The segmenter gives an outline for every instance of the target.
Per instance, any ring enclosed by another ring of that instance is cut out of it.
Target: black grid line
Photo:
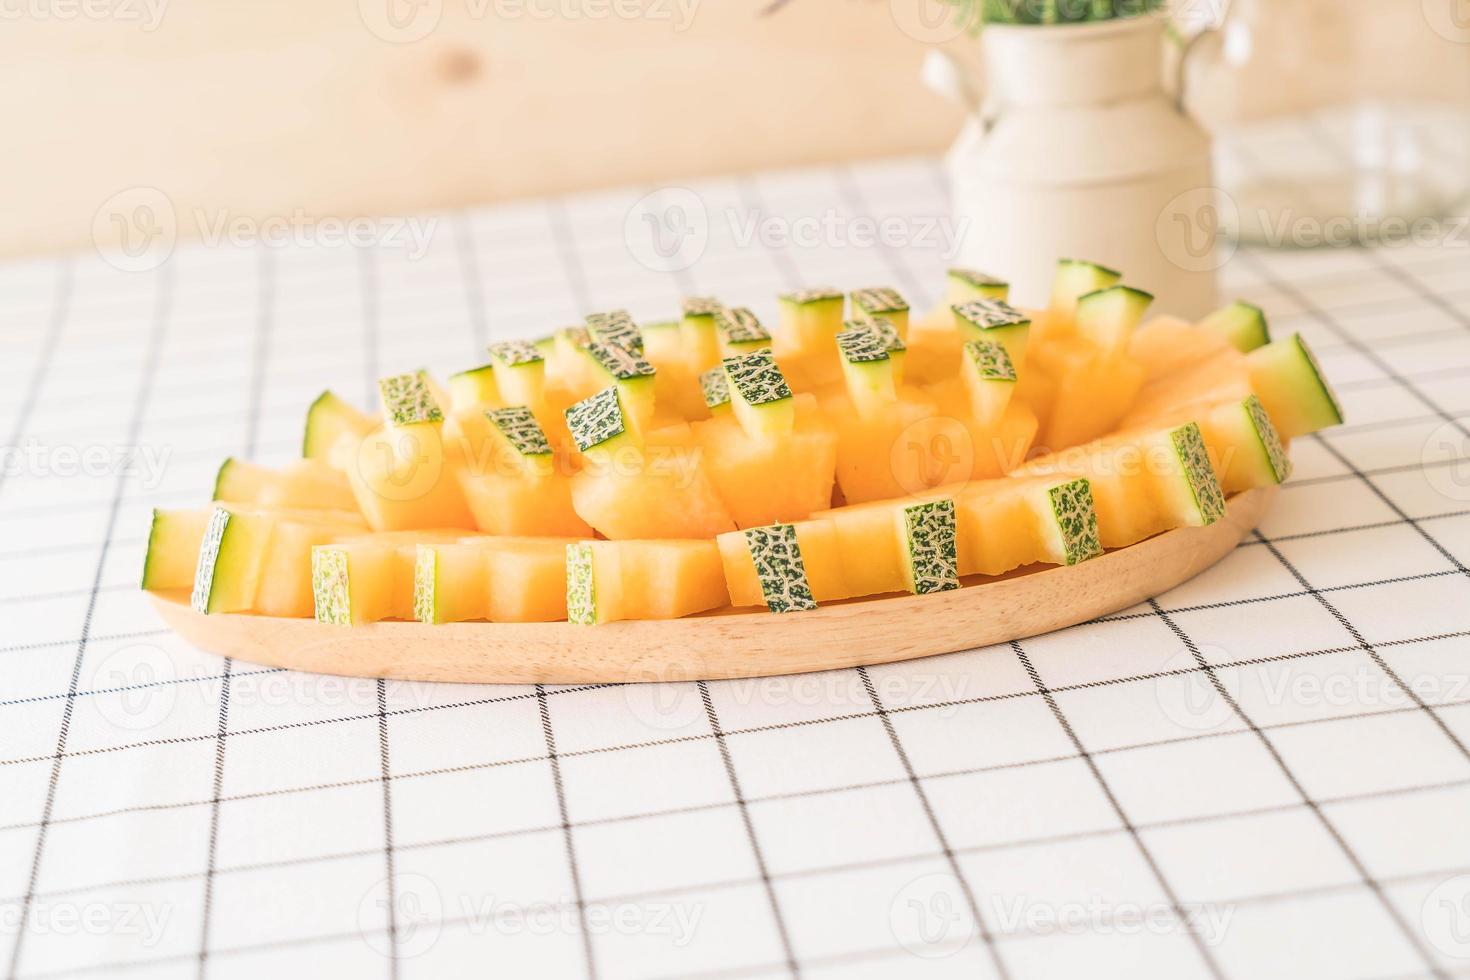
[[[1446,975],[1418,932],[1413,929],[1359,856],[1321,806],[1308,792],[1266,731],[1245,711],[1219,678],[1194,641],[1154,600],[1149,600],[1158,616],[1175,635],[1199,666],[1206,668],[1206,675],[1215,693],[1250,730],[1307,808],[1375,898],[1379,906],[1396,929],[1413,949],[1431,973],[1442,978]]]
[[[94,588],[83,617],[81,634],[74,657],[68,684],[68,694],[57,734],[56,747],[29,873],[26,894],[23,898],[7,969],[7,978],[14,980],[18,973],[45,850],[48,829],[63,765],[80,675],[88,645],[91,626],[97,603],[97,587],[100,583],[127,485],[127,474],[119,473],[115,482],[113,501],[94,573]],[[153,377],[159,365],[169,323],[173,281],[172,270],[166,263],[155,277],[154,316],[128,429],[128,442],[135,443],[144,421]]]
[[[215,880],[218,872],[217,861],[221,803],[225,768],[226,742],[223,736],[228,728],[229,706],[229,679],[233,664],[232,658],[225,658],[219,705],[219,716],[215,751],[210,815],[202,906],[197,976],[202,980],[206,972],[209,950],[210,929],[212,918]]]
[[[18,446],[25,435],[40,394],[48,376],[70,312],[74,276],[73,261],[63,260],[57,265],[57,274],[42,346],[27,382],[24,394],[12,425],[8,445]],[[0,468],[0,493],[4,490],[6,475],[5,470]]]
[[[1208,972],[1217,980],[1224,980],[1225,975],[1216,958],[1199,935],[1190,917],[1185,914],[1182,904],[1173,886],[1165,875],[1156,857],[1140,835],[1136,826],[1097,765],[1094,757],[1086,748],[1052,693],[1047,687],[1020,642],[1011,640],[1010,645],[1035,688],[1039,693],[1079,757],[1084,763],[1155,880],[1162,890],[1177,922],[1181,925]]]
[[[581,875],[577,860],[573,829],[567,805],[563,777],[545,687],[541,684],[536,684],[536,695],[547,755],[551,771],[561,831],[573,892],[586,971],[590,980],[596,980],[598,973],[591,935],[587,922],[586,907]]]
[[[391,773],[391,758],[385,681],[381,677],[376,681],[377,715],[377,731],[383,815],[384,841],[383,849],[385,873],[387,934],[389,942],[388,966],[390,980],[397,980],[399,973],[399,949],[400,935],[398,919],[397,877],[395,867],[395,854]]]

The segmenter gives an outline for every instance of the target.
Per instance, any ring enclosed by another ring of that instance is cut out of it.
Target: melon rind
[[[513,406],[504,408],[488,410],[485,415],[515,452],[522,456],[538,457],[550,455],[552,451],[549,441],[540,423],[530,409],[524,406]]]
[[[589,334],[594,341],[617,346],[633,353],[641,355],[645,346],[641,332],[631,316],[626,310],[616,310],[607,312],[590,314],[585,318]]]
[[[224,537],[232,516],[229,511],[217,507],[211,515],[201,542],[194,583],[191,595],[191,607],[198,612],[208,614],[215,571]]]
[[[1087,294],[1114,285],[1122,279],[1122,273],[1093,262],[1065,258],[1058,260],[1049,307],[1054,311],[1069,314],[1075,312],[1078,299]]]
[[[416,621],[423,623],[436,623],[436,577],[437,553],[433,547],[420,544],[416,549],[414,572],[413,614]]]
[[[1085,478],[1080,478],[1049,487],[1046,492],[1051,515],[1060,538],[1065,564],[1070,566],[1099,556],[1103,553],[1090,481]]]
[[[417,371],[384,378],[379,381],[379,389],[386,417],[390,425],[401,426],[442,422],[444,418],[442,410],[435,397],[425,371]]]
[[[634,350],[617,343],[606,341],[593,341],[586,349],[598,366],[611,380],[621,383],[636,382],[640,379],[653,377],[656,372],[654,366]]]
[[[1193,498],[1201,525],[1209,525],[1220,519],[1225,514],[1225,499],[1206,449],[1199,425],[1192,422],[1172,429],[1168,434],[1170,443]]]
[[[981,299],[1008,300],[1009,284],[978,270],[969,268],[955,267],[947,270],[947,300],[952,305]]]
[[[348,556],[345,550],[328,546],[317,546],[312,549],[312,588],[316,621],[330,625],[352,626],[349,568]]]
[[[909,312],[910,306],[898,291],[889,287],[873,287],[853,291],[850,295],[853,309],[869,316]]]
[[[817,608],[807,576],[797,538],[796,528],[790,524],[778,524],[747,529],[742,532],[753,564],[762,595],[770,612],[779,613],[811,610]]]
[[[607,443],[631,431],[619,400],[618,391],[615,386],[610,386],[574,404],[564,411],[570,433],[579,450],[586,452]]]
[[[1283,482],[1289,477],[1292,470],[1292,464],[1273,424],[1259,398],[1253,394],[1244,400],[1242,407],[1259,442],[1272,475],[1277,483]]]
[[[777,436],[789,433],[794,423],[794,396],[770,349],[762,348],[748,354],[724,358],[723,365],[730,392],[732,409],[746,431],[756,437]]]
[[[1217,332],[1243,353],[1247,353],[1271,342],[1268,325],[1264,312],[1258,307],[1243,301],[1237,301],[1206,316],[1199,324],[1200,328]]]
[[[306,417],[303,436],[302,457],[326,460],[337,441],[344,433],[351,432],[363,436],[375,426],[372,419],[328,390],[321,393],[309,406]]]
[[[730,309],[721,309],[713,314],[714,324],[721,342],[727,349],[738,351],[771,344],[771,336],[752,311],[747,308],[741,307]]]
[[[566,590],[568,622],[580,625],[595,625],[598,620],[597,614],[592,544],[588,542],[566,544]]]
[[[494,363],[510,367],[514,367],[545,361],[542,352],[532,343],[520,340],[510,340],[490,344],[488,349]]]
[[[910,590],[916,594],[926,594],[954,589],[960,586],[957,559],[957,531],[955,502],[950,497],[903,507],[901,513],[903,540],[906,555],[905,574]]]
[[[719,366],[700,373],[699,380],[705,405],[712,411],[730,404],[730,391],[728,381],[723,366]]]
[[[997,343],[985,340],[975,340],[965,343],[966,362],[972,369],[976,378],[984,381],[1017,382],[1017,373],[1013,363],[1004,347]]]

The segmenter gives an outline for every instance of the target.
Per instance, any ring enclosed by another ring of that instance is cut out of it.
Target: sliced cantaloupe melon
[[[849,401],[861,416],[872,417],[888,410],[896,399],[896,381],[892,364],[886,346],[876,333],[866,330],[845,330],[836,336],[845,386]]]
[[[492,538],[485,546],[486,574],[489,587],[488,618],[494,622],[553,622],[567,619],[566,591],[566,546],[574,542],[569,539],[557,537],[518,538]]]
[[[377,421],[360,411],[329,391],[325,391],[309,405],[305,423],[302,457],[331,463],[339,469],[343,469],[351,455],[351,448],[378,425]]]
[[[906,338],[908,331],[910,307],[906,300],[895,290],[889,287],[877,287],[855,290],[850,295],[851,312],[854,317],[868,319],[883,318],[892,324],[901,339]]]
[[[1247,353],[1271,342],[1265,314],[1260,308],[1242,301],[1237,301],[1207,316],[1199,325],[1202,329],[1216,332],[1238,350]]]
[[[721,359],[719,334],[715,324],[715,315],[724,307],[717,299],[710,297],[685,297],[681,304],[681,319],[679,323],[680,340],[690,371],[697,374],[719,365]]]
[[[929,461],[925,451],[932,441],[927,432],[919,433],[925,420],[935,417],[937,410],[933,399],[924,391],[904,386],[899,388],[890,412],[864,418],[852,406],[844,390],[833,387],[818,393],[818,405],[837,433],[836,479],[847,502],[856,503],[900,497],[932,484],[924,470]]]
[[[444,414],[430,381],[423,371],[383,379],[380,383],[387,423],[365,437],[347,474],[358,508],[375,530],[397,530],[451,526],[469,529],[475,526],[455,472],[463,461],[445,440]]]
[[[311,562],[315,615],[318,621],[338,625],[355,625],[388,619],[413,620],[418,545],[456,542],[467,539],[462,529],[439,528],[340,536],[334,543],[313,548]]]
[[[614,345],[641,356],[644,350],[644,340],[642,332],[626,309],[618,309],[610,311],[588,314],[585,319],[589,335],[594,343]]]
[[[917,475],[923,479],[922,487],[929,488],[955,483],[996,478],[1009,472],[1023,463],[1036,440],[1039,422],[1028,406],[1013,399],[995,421],[985,425],[973,415],[973,399],[962,379],[954,378],[926,389],[944,426],[927,431],[921,426],[905,435],[903,452],[918,464]]]
[[[1037,441],[1051,452],[1087,443],[1114,430],[1135,401],[1144,383],[1145,368],[1124,353],[1103,351],[1078,338],[1057,338],[1046,345],[1048,360],[1044,369],[1053,382],[1053,399],[1048,411],[1047,427]]]
[[[722,308],[713,313],[713,322],[718,340],[721,359],[743,356],[764,348],[771,348],[772,337],[752,311],[745,307],[731,308]]]
[[[142,589],[157,591],[191,588],[194,580],[200,546],[210,522],[212,511],[208,509],[176,510],[154,509],[152,516],[142,576]]]
[[[963,574],[1001,575],[1016,568],[1038,563],[1070,565],[1101,555],[1102,549],[1090,483],[1084,478],[1044,478],[1014,478],[973,484],[956,491],[959,572]]]
[[[416,621],[432,624],[487,619],[489,612],[488,566],[484,542],[424,543],[416,545],[413,610]]]
[[[1127,412],[1118,423],[1119,431],[1129,431],[1137,428],[1143,423],[1167,413],[1175,413],[1183,406],[1240,402],[1253,392],[1249,363],[1245,356],[1227,345],[1219,345],[1211,354],[1181,365],[1166,373],[1151,378],[1138,392]]]
[[[1291,473],[1291,464],[1277,430],[1259,399],[1252,393],[1241,400],[1221,403],[1200,402],[1165,411],[1152,418],[1138,421],[1139,429],[1156,428],[1197,418],[1208,451],[1224,492],[1231,494],[1254,488],[1275,485],[1285,481]]]
[[[448,392],[451,408],[455,411],[479,407],[483,409],[496,407],[502,404],[493,364],[487,364],[450,375],[448,379]]]
[[[1126,349],[1132,336],[1154,298],[1152,294],[1128,286],[1114,285],[1084,295],[1077,300],[1075,311],[1076,333],[1107,357]]]
[[[1217,331],[1201,329],[1195,325],[1174,316],[1163,316],[1152,319],[1138,328],[1129,342],[1129,355],[1145,367],[1147,379],[1150,383],[1212,358],[1232,349],[1225,337]]]
[[[729,605],[719,548],[711,540],[579,541],[566,546],[566,605],[569,622],[587,625],[629,619],[671,619]]]
[[[1017,373],[1005,348],[996,342],[985,340],[974,340],[966,342],[960,370],[962,379],[970,398],[972,416],[980,426],[989,427],[1000,419],[1016,389]]]
[[[739,423],[752,437],[766,439],[788,437],[794,423],[794,409],[793,394],[769,347],[762,347],[749,352],[726,357],[722,362],[730,394],[732,411]]]
[[[200,544],[191,599],[191,607],[201,613],[225,613],[246,611],[252,608],[275,521],[271,518],[247,513],[237,513],[218,506],[212,512]]]
[[[770,525],[721,535],[717,540],[731,602],[734,606],[763,606],[773,612],[792,612],[815,608],[817,602],[848,598],[853,594],[845,576],[840,546],[834,523],[818,519],[791,524]]]
[[[524,341],[502,341],[489,345],[491,365],[497,391],[502,405],[528,407],[534,412],[543,408],[545,400],[545,357],[534,344]]]
[[[946,298],[949,305],[959,305],[978,300],[992,300],[1007,301],[1009,297],[1009,283],[974,269],[956,267],[947,270],[946,281],[947,289]]]
[[[594,341],[585,349],[603,385],[610,385],[616,388],[623,410],[632,416],[635,427],[646,429],[654,417],[656,388],[656,369],[640,352],[612,342]]]
[[[830,505],[837,461],[837,436],[820,411],[812,394],[795,395],[792,433],[783,438],[767,439],[753,437],[728,413],[692,426],[702,454],[699,462],[736,525],[743,528],[800,520]]]
[[[963,341],[984,340],[1000,344],[1006,351],[1018,371],[1024,370],[1031,323],[1031,316],[1002,301],[994,300],[978,300],[952,307],[955,327]]]
[[[1247,356],[1250,382],[1283,439],[1289,440],[1342,423],[1343,415],[1339,402],[1310,350],[1298,334],[1254,349]]]
[[[474,408],[454,414],[446,424],[446,433],[456,441],[456,449],[463,461],[456,471],[466,504],[479,531],[500,535],[591,535],[591,529],[574,511],[571,494],[570,460],[555,452],[537,418],[524,405],[484,411]]]
[[[827,287],[816,287],[779,295],[779,318],[775,347],[781,355],[831,356],[836,335],[843,330],[844,295],[840,290]]]
[[[1068,317],[1075,314],[1078,300],[1085,295],[1115,285],[1122,278],[1121,273],[1101,265],[1087,261],[1063,258],[1058,261],[1049,306],[1050,311]]]
[[[686,423],[650,432],[644,444],[623,443],[616,451],[589,454],[582,469],[570,478],[572,501],[576,514],[596,531],[609,539],[711,538],[735,527],[734,520],[709,479],[693,429]]]
[[[213,497],[214,501],[255,505],[269,508],[357,510],[357,504],[346,475],[321,460],[305,459],[293,462],[278,470],[230,457],[223,462],[217,474]]]

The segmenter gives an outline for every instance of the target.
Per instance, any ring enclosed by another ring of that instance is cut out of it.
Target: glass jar
[[[1442,216],[1463,206],[1470,194],[1470,1],[1454,0],[1227,0],[1223,18],[1190,42],[1185,67],[1190,108],[1216,136],[1216,178],[1230,205],[1222,215],[1228,231],[1247,241],[1282,247],[1371,243],[1412,227],[1419,219]]]

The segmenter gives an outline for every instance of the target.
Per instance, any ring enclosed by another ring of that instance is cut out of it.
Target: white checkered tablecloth
[[[1345,399],[1350,424],[1293,446],[1297,474],[1256,536],[1198,579],[1132,610],[1042,638],[880,668],[786,678],[669,686],[475,687],[323,678],[222,661],[172,637],[136,588],[150,508],[200,504],[224,455],[281,463],[297,453],[304,406],[326,385],[367,405],[376,375],[426,365],[441,372],[481,362],[487,340],[543,332],[593,309],[626,305],[639,319],[671,315],[680,293],[713,292],[772,316],[775,291],[804,283],[893,284],[926,307],[941,289],[946,198],[934,161],[904,161],[689,184],[709,221],[707,250],[681,273],[650,272],[625,245],[624,220],[640,189],[437,216],[425,255],[390,245],[181,246],[155,270],[123,272],[94,254],[0,265],[0,435],[10,446],[0,488],[0,967],[8,977],[781,977],[1443,977],[1470,969],[1470,497],[1470,254],[1462,247],[1238,254],[1222,271],[1231,290],[1266,307],[1278,334],[1301,331]],[[862,245],[863,216],[892,216],[886,243]]]

